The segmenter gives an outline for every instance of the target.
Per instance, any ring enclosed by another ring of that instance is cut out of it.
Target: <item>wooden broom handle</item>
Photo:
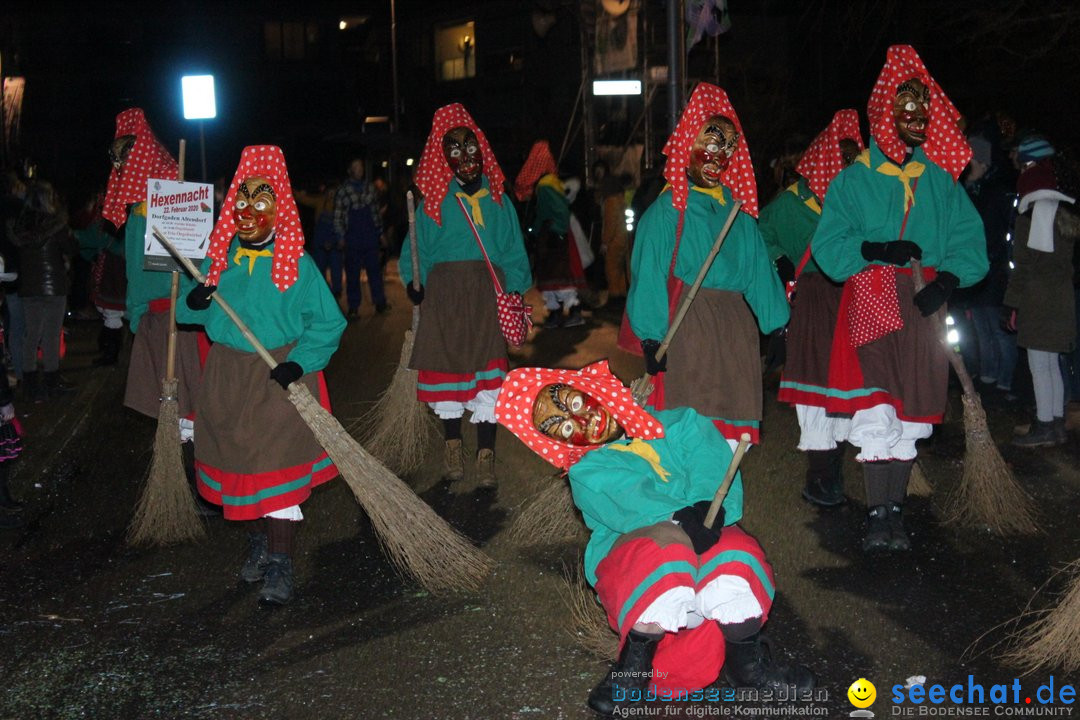
[[[721,484],[717,490],[711,503],[704,522],[706,528],[712,528],[724,500],[728,493],[742,459],[748,449],[751,439],[749,434],[743,432]]]
[[[959,353],[949,344],[947,337],[947,328],[944,318],[944,308],[940,308],[934,314],[934,320],[941,344],[949,361],[961,382],[964,394],[970,397],[974,397],[976,393],[972,380]],[[921,291],[925,286],[922,270],[921,262],[913,258],[910,263],[912,271],[913,282],[916,292]]]
[[[415,202],[413,193],[410,189],[406,195],[411,255],[412,273],[412,284],[414,291],[419,291],[420,287],[420,283],[419,276],[420,270],[418,254],[418,245],[416,233]]]
[[[245,323],[228,303],[215,291],[210,297],[219,304],[221,308],[229,317],[263,360],[268,364],[271,369],[275,368],[279,363],[259,341]],[[151,234],[180,262],[191,276],[199,283],[205,284],[206,279],[189,259],[179,253],[175,247],[161,232],[157,227],[153,225]]]
[[[658,362],[663,358],[674,336],[688,311],[689,306],[696,296],[705,278],[721,248],[744,202],[735,200],[731,209],[725,221],[688,294],[681,304],[669,328],[657,350],[656,358]]]
[[[170,382],[175,379],[175,361],[177,337],[176,314],[176,305],[179,289],[179,272],[174,270],[171,274],[169,317],[169,326],[167,344],[166,382]],[[182,138],[179,142],[178,163],[178,180],[183,181],[185,176],[186,154],[186,140]]]

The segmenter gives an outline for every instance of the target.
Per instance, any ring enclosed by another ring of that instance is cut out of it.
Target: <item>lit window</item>
[[[437,27],[435,31],[435,54],[437,79],[441,81],[451,81],[474,77],[476,73],[476,46],[475,23],[470,21],[450,26]]]

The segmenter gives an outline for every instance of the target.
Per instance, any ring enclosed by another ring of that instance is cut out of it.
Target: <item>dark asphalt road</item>
[[[438,599],[398,577],[384,560],[366,519],[341,480],[321,487],[303,508],[307,519],[298,540],[299,596],[286,608],[269,610],[256,605],[257,589],[235,579],[245,550],[244,532],[216,517],[208,520],[206,542],[158,550],[131,550],[122,540],[149,458],[155,423],[120,406],[126,368],[91,368],[95,323],[74,323],[64,370],[80,387],[72,402],[41,405],[16,403],[27,429],[27,451],[14,473],[13,490],[27,502],[25,528],[0,533],[0,718],[285,718],[307,720],[334,718],[588,718],[583,699],[605,668],[571,638],[560,594],[562,567],[577,562],[578,543],[521,548],[507,536],[515,515],[551,472],[518,441],[500,429],[497,468],[501,481],[497,497],[452,491],[437,479],[441,448],[432,446],[431,461],[407,480],[432,506],[487,549],[500,565],[479,593]],[[817,512],[798,498],[804,462],[794,447],[798,428],[792,411],[775,403],[775,389],[766,391],[765,439],[747,456],[745,528],[761,541],[777,573],[778,595],[768,628],[779,654],[804,661],[816,672],[829,699],[814,704],[818,717],[847,717],[847,686],[862,676],[878,685],[877,717],[890,715],[889,688],[913,675],[926,675],[928,683],[1010,683],[1016,670],[999,666],[993,646],[1007,638],[1010,622],[1060,565],[1080,555],[1075,519],[1080,508],[1080,443],[1035,453],[1005,447],[1003,453],[1036,501],[1045,535],[1016,541],[939,525],[941,498],[958,480],[963,444],[958,412],[923,450],[923,468],[937,489],[933,498],[912,500],[909,517],[916,549],[908,555],[865,557],[858,551],[863,519],[861,479],[850,450],[846,475],[851,504],[833,512]],[[336,415],[345,421],[359,416],[390,379],[410,313],[404,294],[392,283],[393,311],[376,317],[369,307],[350,327],[327,373]],[[574,367],[605,356],[625,381],[641,372],[636,360],[614,350],[617,315],[603,309],[583,328],[541,331],[513,362]],[[987,396],[994,435],[1003,444],[1024,412],[1019,404]],[[1045,682],[1049,673],[1022,679],[1026,690]]]

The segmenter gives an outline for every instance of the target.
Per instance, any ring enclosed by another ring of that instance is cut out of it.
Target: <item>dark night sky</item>
[[[197,169],[197,128],[180,117],[179,76],[188,71],[212,71],[218,78],[219,118],[206,125],[210,176],[231,173],[242,145],[271,142],[285,146],[294,179],[342,172],[348,154],[361,146],[376,154],[391,147],[385,135],[361,135],[359,117],[391,113],[388,1],[342,2],[313,0],[303,3],[6,3],[0,18],[0,41],[5,73],[28,77],[21,149],[72,194],[105,180],[104,147],[112,136],[115,113],[134,104],[144,107],[158,135],[172,148],[181,135],[189,139],[189,167]],[[913,43],[939,83],[964,114],[975,119],[987,110],[1007,109],[1024,125],[1045,130],[1060,144],[1076,146],[1077,81],[1080,65],[1080,10],[1064,0],[953,2],[930,0],[848,2],[841,0],[731,0],[732,31],[717,42],[696,47],[689,57],[689,75],[726,86],[746,128],[755,159],[761,166],[793,132],[812,138],[839,107],[857,107],[861,114],[889,43]],[[446,102],[462,99],[489,133],[503,164],[512,172],[533,137],[562,138],[579,80],[577,4],[568,0],[493,0],[459,3],[397,0],[402,112],[401,154],[418,155],[433,109]],[[475,81],[435,84],[430,67],[432,22],[476,18],[480,69]],[[316,34],[302,63],[268,59],[263,34],[266,21],[306,21]],[[542,41],[532,33],[529,14],[535,8],[553,9],[559,20]],[[355,31],[337,32],[338,17],[369,14],[370,22]],[[515,52],[525,60],[519,72],[492,70]],[[662,58],[663,27],[658,27],[650,52]],[[647,0],[653,12],[663,16],[662,0]],[[580,151],[567,162],[569,170],[580,164]]]

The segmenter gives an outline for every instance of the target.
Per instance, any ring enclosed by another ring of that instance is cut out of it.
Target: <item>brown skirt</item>
[[[216,342],[210,350],[197,400],[197,418],[195,436],[195,457],[198,462],[230,473],[261,474],[310,463],[325,454],[284,390],[270,378],[268,365],[256,354],[238,351]],[[317,373],[307,373],[301,379],[316,398],[321,398]],[[291,349],[290,345],[271,350],[273,358],[283,362]]]
[[[701,288],[673,339],[668,352],[668,370],[664,375],[664,407],[690,407],[706,417],[736,420],[760,420],[762,416],[762,374],[758,326],[741,293],[729,291]],[[685,287],[679,301],[690,291]]]
[[[947,402],[948,361],[939,338],[939,324],[933,317],[924,318],[913,301],[914,287],[911,275],[897,272],[896,279],[900,313],[904,323],[903,328],[876,341],[858,348],[857,353],[866,388],[884,388],[893,398],[902,418],[922,422],[936,422],[945,411]]]
[[[802,275],[798,282],[793,302],[787,340],[787,354],[783,374],[784,381],[824,388],[827,384],[833,334],[843,289],[842,284],[835,284],[819,272]]]
[[[495,292],[487,264],[483,261],[456,261],[436,264],[429,273],[424,287],[425,297],[421,306],[420,319],[409,364],[411,369],[460,374],[477,372],[486,369],[494,358],[506,358],[506,343],[499,328]],[[505,282],[501,269],[495,268],[501,284]]]
[[[160,313],[148,312],[142,316],[133,342],[123,405],[156,419],[159,415],[161,391],[166,369],[169,316],[167,312]],[[201,368],[199,360],[198,331],[177,331],[175,366],[175,373],[178,380],[178,400],[180,417],[187,417],[195,408],[195,400],[200,384]]]

